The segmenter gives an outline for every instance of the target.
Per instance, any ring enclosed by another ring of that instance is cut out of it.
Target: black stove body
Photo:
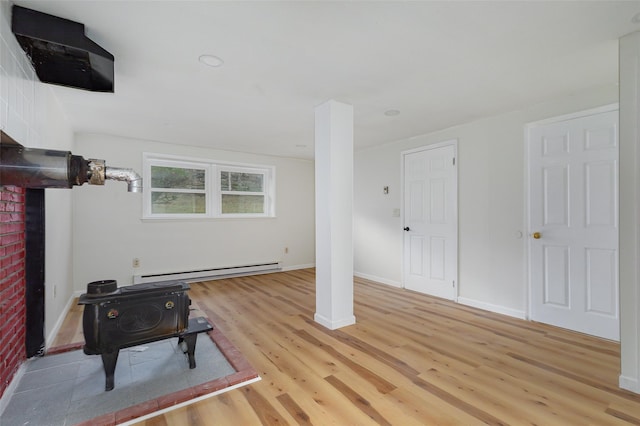
[[[115,280],[90,282],[87,287],[87,293],[80,296],[78,304],[84,305],[83,322],[83,329],[85,340],[84,353],[88,355],[101,355],[106,375],[106,391],[114,388],[114,372],[120,349],[178,336],[180,342],[185,341],[188,347],[190,369],[195,367],[193,356],[195,345],[195,335],[189,334],[189,307],[191,302],[187,294],[190,285],[179,281],[141,284],[118,288]]]

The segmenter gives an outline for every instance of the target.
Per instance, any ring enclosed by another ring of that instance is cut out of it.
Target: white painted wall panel
[[[446,239],[441,237],[430,237],[430,261],[429,270],[430,278],[434,280],[444,280],[446,271]]]
[[[425,218],[424,205],[424,183],[421,181],[408,182],[411,198],[410,211],[408,217],[413,221],[424,222]]]
[[[563,154],[568,153],[568,149],[569,143],[567,134],[561,134],[554,137],[547,137],[543,139],[542,144],[543,156],[549,156],[554,157]]]
[[[281,260],[284,268],[314,265],[315,261],[314,211],[314,162],[167,144],[105,135],[77,134],[75,150],[86,157],[105,159],[107,166],[142,169],[142,152],[149,152],[245,163],[272,165],[276,166],[276,218],[142,221],[142,194],[128,193],[123,182],[107,181],[105,186],[84,186],[74,189],[74,279],[76,290],[84,290],[88,282],[106,279],[116,279],[121,286],[131,284],[133,275],[200,269]],[[140,259],[141,267],[132,268],[133,257]]]
[[[459,142],[458,150],[459,214],[459,296],[465,303],[487,307],[519,316],[525,316],[527,303],[526,286],[525,240],[520,233],[526,233],[524,178],[526,173],[524,161],[524,127],[526,123],[613,103],[618,99],[617,86],[606,86],[543,104],[454,127],[438,132],[389,143],[383,146],[355,152],[354,248],[355,252],[354,266],[356,273],[381,282],[399,285],[401,281],[402,255],[402,229],[400,217],[393,216],[393,210],[400,208],[400,177],[401,151],[457,138]],[[566,151],[568,144],[560,138],[543,149]],[[383,194],[383,186],[389,186],[389,194]]]
[[[444,224],[446,223],[447,214],[445,190],[446,186],[446,179],[434,178],[430,180],[429,203],[429,209],[430,221],[431,223]]]
[[[585,274],[586,278],[587,302],[586,311],[615,317],[617,315],[618,297],[616,273],[617,269],[617,260],[615,250],[586,248],[586,262],[587,270]]]
[[[565,165],[545,167],[543,170],[543,223],[545,226],[550,225],[565,227],[569,226],[569,202],[570,196],[568,184],[569,180],[569,167]]]
[[[10,30],[11,2],[0,1],[0,128],[18,142],[28,147],[64,150],[71,150],[73,143],[73,133],[56,99],[51,86],[40,83],[27,58]],[[46,215],[45,220],[46,237],[45,244],[45,336],[49,345],[65,313],[65,309],[73,294],[72,261],[72,190],[64,189],[46,189],[45,194]]]
[[[423,265],[424,251],[424,237],[415,235],[417,236],[412,235],[410,238],[410,243],[411,247],[410,254],[411,258],[410,263],[410,271],[409,271],[411,275],[422,276],[424,275]]]
[[[569,276],[570,270],[569,257],[569,248],[565,246],[545,246],[543,250],[543,271],[544,281],[543,286],[544,290],[543,299],[543,303],[570,308],[569,294],[570,290],[569,285]]]
[[[636,32],[620,38],[620,139],[620,230],[619,271],[620,275],[621,361],[621,373],[619,379],[620,386],[640,394],[640,269],[637,262],[640,257],[640,98],[640,32]]]
[[[611,126],[605,127],[590,129],[585,132],[585,150],[588,151],[600,149],[605,148],[615,147],[616,141],[616,128]]]
[[[616,161],[604,161],[602,162],[593,162],[585,165],[585,192],[586,214],[585,223],[587,227],[606,228],[616,228],[616,214],[615,203],[617,195],[616,176]]]

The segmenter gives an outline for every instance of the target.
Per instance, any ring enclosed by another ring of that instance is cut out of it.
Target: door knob
[[[405,232],[406,231],[410,231],[410,229],[408,226],[403,228]]]
[[[541,237],[541,233],[539,232],[534,232],[532,235],[533,238],[536,239],[540,239]]]

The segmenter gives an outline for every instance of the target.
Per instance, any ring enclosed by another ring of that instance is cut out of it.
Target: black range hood
[[[99,92],[114,92],[114,56],[87,37],[85,35],[85,26],[79,23],[33,10],[14,5],[12,9],[12,30],[19,43],[29,57],[34,67],[38,77],[42,82]]]

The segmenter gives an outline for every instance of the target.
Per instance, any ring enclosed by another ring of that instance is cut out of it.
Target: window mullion
[[[264,192],[257,192],[239,191],[221,191],[221,194],[230,195],[259,195],[266,196],[266,193]]]
[[[156,187],[149,189],[153,192],[165,192],[186,193],[202,193],[206,194],[207,192],[206,190],[192,189],[167,188],[154,188]]]
[[[210,181],[209,201],[210,213],[211,217],[219,217],[219,193],[220,181],[219,170],[216,164],[211,164],[210,167],[211,176]]]

